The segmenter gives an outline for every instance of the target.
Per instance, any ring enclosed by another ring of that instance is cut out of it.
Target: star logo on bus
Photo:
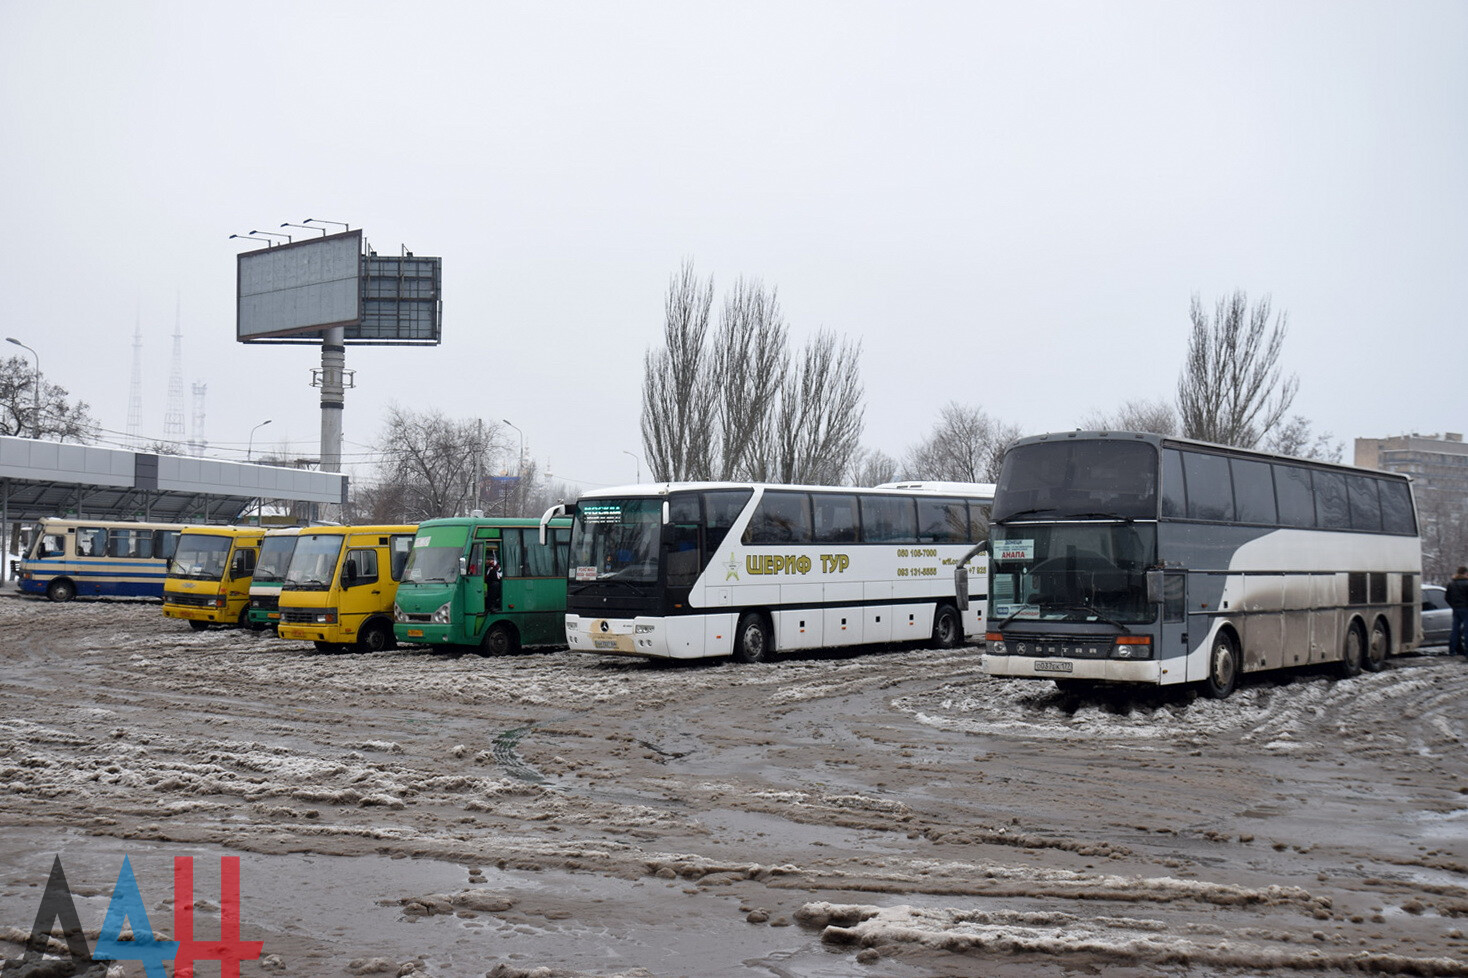
[[[730,560],[723,565],[726,567],[726,575],[725,580],[739,580],[738,565],[733,552],[731,550]]]

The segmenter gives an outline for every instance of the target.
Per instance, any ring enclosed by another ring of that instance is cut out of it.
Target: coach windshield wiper
[[[1130,634],[1129,627],[1105,615],[1093,605],[1079,604],[1057,606],[1062,610],[1076,612],[1081,612],[1119,629],[1122,634]]]
[[[1055,511],[1055,507],[1040,507],[1022,510],[1016,512],[1005,516],[1005,521],[1011,520],[1019,517],[1037,515],[1047,513],[1051,513]]]

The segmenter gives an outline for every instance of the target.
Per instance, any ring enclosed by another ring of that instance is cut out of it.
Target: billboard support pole
[[[345,326],[335,326],[323,331],[321,363],[321,412],[320,467],[323,472],[340,472],[343,430],[345,342]]]

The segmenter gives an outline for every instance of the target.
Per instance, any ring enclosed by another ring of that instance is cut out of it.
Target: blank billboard
[[[280,337],[304,337],[330,327],[354,325],[360,321],[362,231],[356,230],[251,251],[237,255],[237,339],[242,342]]]

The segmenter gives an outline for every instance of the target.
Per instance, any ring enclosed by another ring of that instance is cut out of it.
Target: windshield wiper
[[[996,626],[996,630],[1001,630],[1018,617],[1026,610],[1033,606],[1029,604],[1022,604],[1020,608],[1011,614]]]
[[[1092,605],[1078,604],[1051,606],[1065,611],[1078,612],[1092,616],[1105,623],[1117,628],[1124,634],[1130,634],[1129,627],[1107,616]]]
[[[1055,507],[1041,507],[1022,510],[1009,514],[1005,514],[1004,522],[1019,517],[1055,512]]]

